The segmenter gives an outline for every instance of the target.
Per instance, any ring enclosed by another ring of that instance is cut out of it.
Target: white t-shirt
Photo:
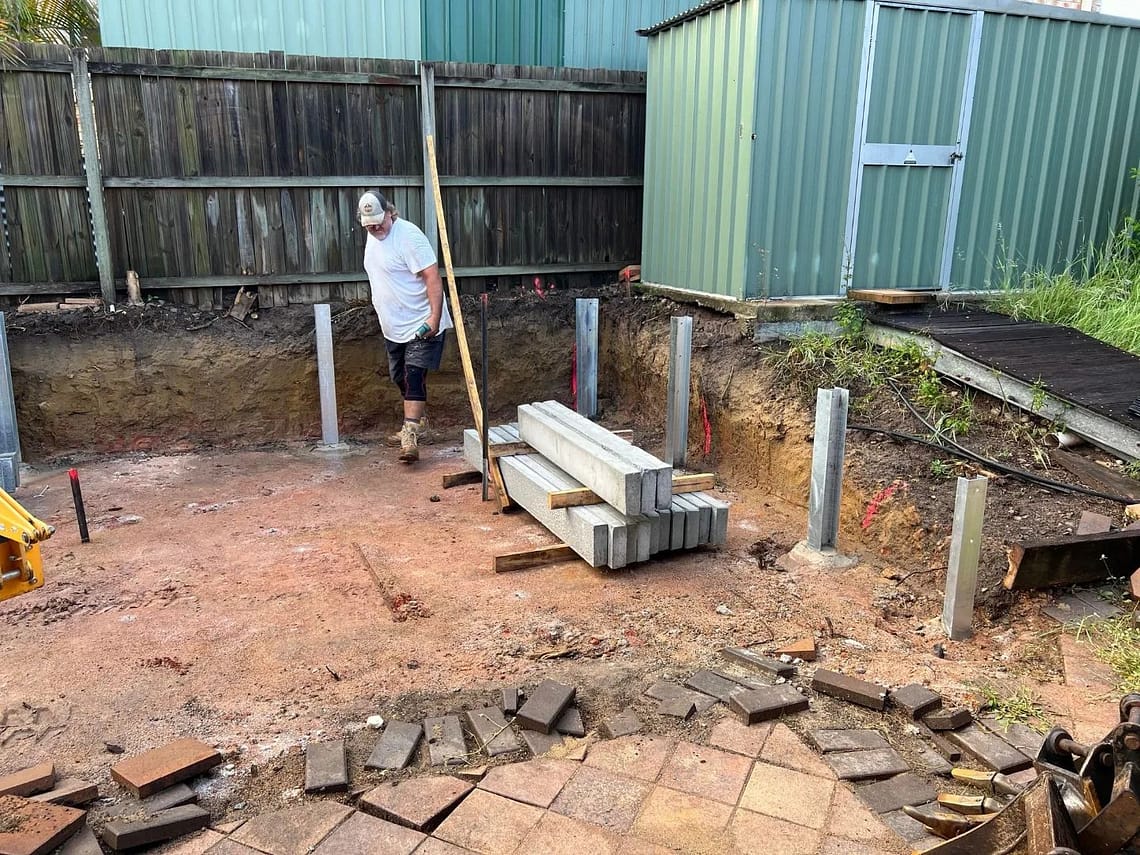
[[[425,281],[416,274],[437,262],[433,248],[423,232],[413,224],[402,219],[397,219],[383,240],[368,234],[364,258],[364,267],[370,282],[372,299],[384,337],[392,342],[405,343],[414,340],[416,332],[429,317],[431,312]],[[454,327],[444,298],[439,332]]]

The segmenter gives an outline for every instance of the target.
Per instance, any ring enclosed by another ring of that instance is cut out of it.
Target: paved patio
[[[727,718],[713,729],[708,747],[649,735],[634,735],[594,744],[583,762],[545,757],[493,768],[428,835],[330,801],[312,803],[250,819],[227,835],[213,829],[162,850],[168,855],[304,855],[453,855],[457,853],[571,855],[652,855],[656,853],[779,853],[783,855],[883,855],[911,851],[897,834],[865,806],[793,732],[781,724],[746,727]]]

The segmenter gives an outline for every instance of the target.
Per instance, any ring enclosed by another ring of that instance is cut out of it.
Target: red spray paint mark
[[[705,401],[702,397],[700,404],[700,408],[704,435],[704,443],[703,452],[706,457],[710,454],[712,441],[710,419],[709,421],[707,405]]]
[[[902,482],[895,481],[875,494],[869,503],[861,525],[863,529],[867,529],[871,524],[883,504],[887,502],[900,487],[903,486]]]

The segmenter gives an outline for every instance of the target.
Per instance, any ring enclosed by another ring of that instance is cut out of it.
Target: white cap
[[[386,201],[378,192],[365,192],[358,202],[358,217],[362,226],[378,225],[382,223],[386,212]]]

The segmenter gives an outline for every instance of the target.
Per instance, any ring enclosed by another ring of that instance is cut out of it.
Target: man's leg
[[[427,400],[427,377],[429,370],[438,370],[441,360],[445,337],[442,333],[431,339],[409,342],[405,350],[404,371],[404,427],[402,431],[402,452],[400,456],[401,461],[411,463],[419,458],[418,446],[426,425],[424,418]]]
[[[400,392],[403,402],[403,411],[404,419],[401,423],[400,429],[394,434],[387,437],[385,441],[390,446],[402,446],[404,439],[403,425],[408,419],[408,410],[406,372],[406,344],[398,343],[385,339],[385,343],[388,359],[390,379]]]

